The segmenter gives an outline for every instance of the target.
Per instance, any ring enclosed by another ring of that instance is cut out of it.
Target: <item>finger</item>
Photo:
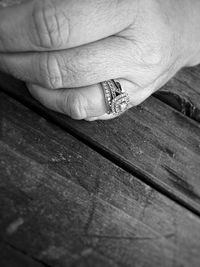
[[[126,82],[126,84],[123,80],[119,80],[121,84],[123,84],[124,85],[127,90],[127,87],[129,92],[130,98],[130,103],[129,108],[140,104],[144,101],[155,92],[158,90],[167,83],[167,81],[173,77],[173,75],[174,74],[166,72],[168,73],[164,73],[147,86],[143,88],[137,86],[133,86],[133,84],[129,82]],[[87,121],[106,120],[117,118],[115,114],[108,114],[106,113],[100,116],[94,116],[86,118]]]
[[[45,88],[36,85],[32,85],[28,84],[28,88],[33,97],[37,99],[40,102],[46,107],[50,109],[67,115],[74,119],[80,120],[92,116],[100,116],[106,112],[106,107],[104,99],[104,95],[102,90],[100,84],[82,88],[72,89],[49,90]]]
[[[69,1],[59,0],[36,0],[16,6],[9,7],[4,9],[0,9],[0,52],[35,51],[40,51],[64,49],[77,46],[95,41],[117,33],[127,27],[133,22],[137,9],[136,0],[124,1],[113,0],[109,1],[105,0],[84,0],[86,1],[78,0]]]
[[[137,75],[141,75],[141,71],[136,64],[134,64],[132,49],[132,42],[131,44],[125,39],[117,37],[111,37],[100,41],[83,46],[58,52],[42,53],[37,53],[33,54],[29,53],[15,54],[1,54],[0,59],[3,63],[0,67],[2,70],[7,71],[18,78],[28,82],[41,85],[42,87],[54,89],[63,88],[69,88],[86,86],[98,83],[103,80],[107,80],[111,78],[120,77],[126,77],[128,71],[133,77],[137,77]]]
[[[91,120],[102,119],[111,119],[117,116],[112,114],[109,115],[105,113],[107,112],[104,95],[101,85],[97,84],[92,86],[74,89],[49,90],[35,85],[29,85],[28,87],[31,94],[46,107],[58,112],[64,113],[74,119],[80,120],[81,119]],[[138,87],[132,83],[123,79],[119,79],[122,86],[128,94],[130,98],[130,103],[129,108],[136,105],[140,103],[150,95],[150,92],[144,90]]]
[[[127,108],[129,109],[140,104],[148,98],[155,90],[155,89],[152,85],[145,88],[141,88],[135,85],[131,82],[128,82],[121,79],[120,80],[118,79],[122,85],[126,86],[126,93],[127,91],[130,99],[129,107]],[[109,114],[105,113],[100,116],[94,116],[86,118],[85,120],[92,122],[92,121],[101,120],[108,120],[113,119],[119,116],[124,115],[122,114]]]

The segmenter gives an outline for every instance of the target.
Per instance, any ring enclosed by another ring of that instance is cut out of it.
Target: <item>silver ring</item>
[[[128,107],[130,100],[128,95],[125,91],[124,93],[120,83],[118,81],[111,79],[112,80],[105,81],[100,83],[104,93],[104,96],[107,109],[107,114],[110,114],[119,115],[126,111],[128,108]]]

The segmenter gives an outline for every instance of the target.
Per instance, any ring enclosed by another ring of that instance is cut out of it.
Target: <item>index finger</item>
[[[41,51],[66,49],[95,41],[117,33],[129,26],[133,22],[137,7],[133,5],[139,1],[133,0],[120,1],[116,0],[84,0],[37,0],[2,9],[0,9],[0,52]]]

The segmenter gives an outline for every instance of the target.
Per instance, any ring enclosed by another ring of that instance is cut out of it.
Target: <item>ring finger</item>
[[[104,93],[101,85],[99,84],[73,89],[69,89],[49,90],[44,88],[37,85],[29,84],[28,87],[31,94],[40,102],[45,106],[53,110],[67,115],[74,119],[80,120],[83,119],[90,121],[99,119],[104,120],[111,119],[117,116],[119,114],[107,114],[107,109],[105,101]],[[137,86],[135,84],[124,79],[118,79],[121,85],[124,90],[128,95],[130,100],[128,108],[135,106],[139,104],[147,98],[152,92],[149,90],[144,89]]]

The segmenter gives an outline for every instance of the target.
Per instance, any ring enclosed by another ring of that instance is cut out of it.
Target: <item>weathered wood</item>
[[[91,149],[68,134],[2,93],[0,93],[0,232],[0,240],[24,254],[48,266],[64,267],[73,266],[165,266],[199,266],[200,258],[200,219],[185,209],[110,162]],[[13,261],[17,258],[13,255]]]
[[[0,266],[3,267],[48,267],[43,264],[31,258],[30,255],[27,255],[20,251],[7,244],[0,243]]]
[[[180,111],[185,115],[199,122],[200,122],[200,65],[192,68],[186,68],[177,73],[177,75],[173,78],[162,88],[155,95],[161,100],[175,108]]]
[[[155,98],[151,98],[138,107],[130,110],[120,118],[107,122],[99,122],[89,123],[82,121],[75,121],[56,113],[47,110],[29,96],[23,83],[1,74],[0,79],[0,87],[5,91],[39,112],[63,127],[89,144],[99,151],[113,160],[157,189],[162,191],[200,215],[200,125],[184,116]]]

